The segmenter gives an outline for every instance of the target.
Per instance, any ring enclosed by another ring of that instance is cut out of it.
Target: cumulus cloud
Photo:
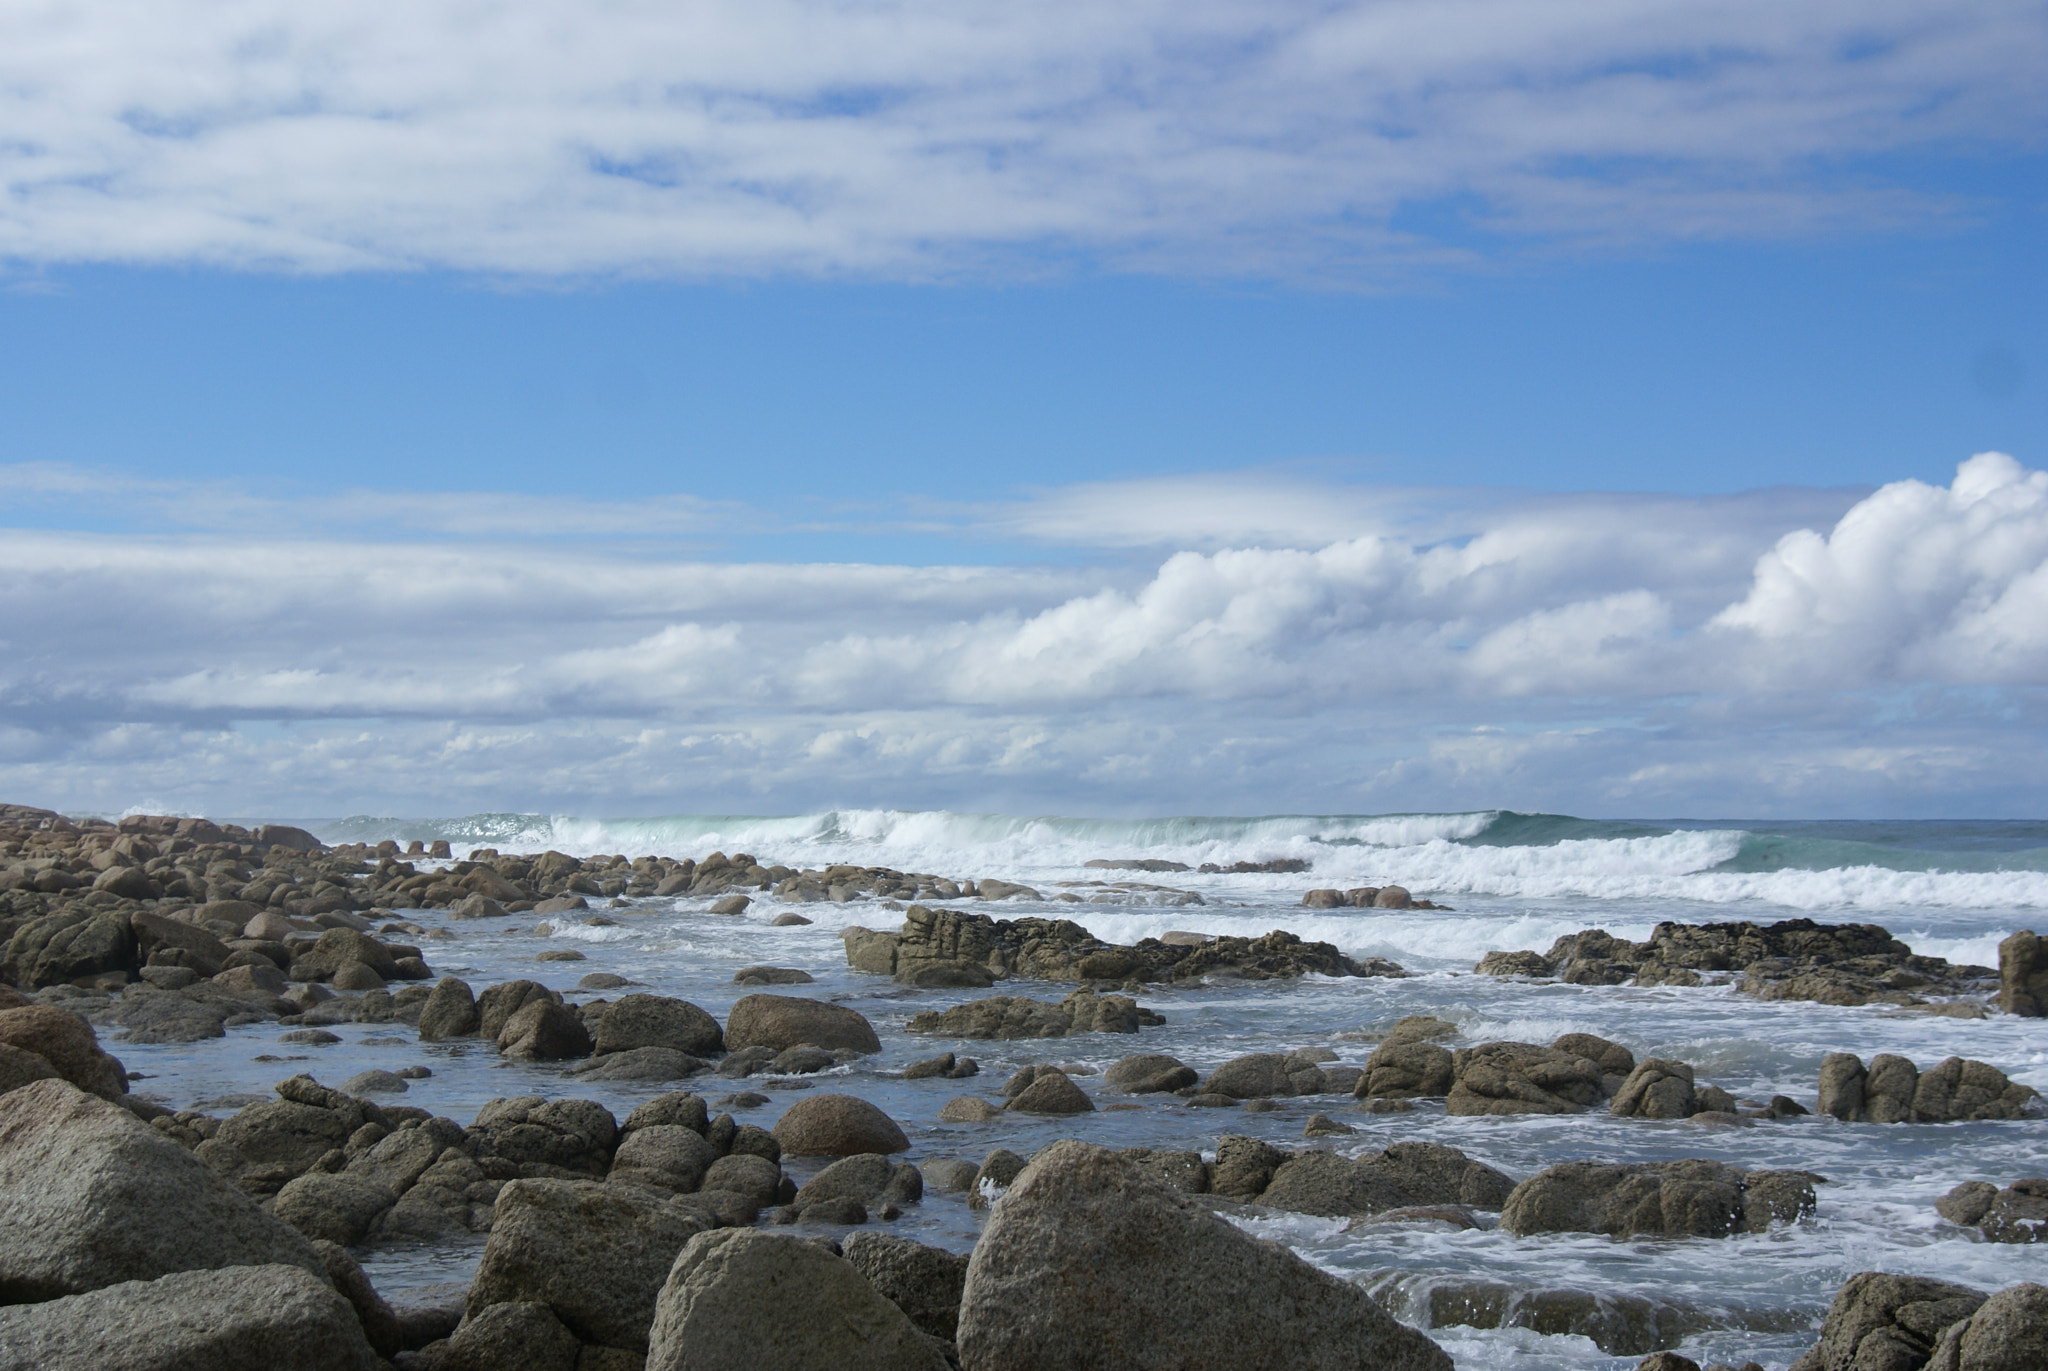
[[[1872,159],[1958,145],[2007,149],[2040,122],[2048,44],[2030,0],[1938,7],[1912,3],[1511,3],[1507,0],[1222,0],[1014,6],[987,0],[708,0],[704,3],[429,0],[371,11],[336,0],[140,3],[135,0],[27,0],[12,7],[0,69],[0,254],[24,261],[196,262],[318,271],[429,266],[508,274],[802,272],[922,276],[966,270],[1035,270],[1069,255],[1160,271],[1377,273],[1464,260],[1478,235],[1597,242],[1768,235],[1923,218],[1950,208],[1884,176]],[[1416,228],[1447,206],[1452,229]]]
[[[1477,510],[1453,500],[1426,520],[1459,532],[1420,541],[1382,530],[1314,546],[1175,551],[1151,566],[993,567],[711,563],[659,552],[602,555],[572,541],[292,541],[15,530],[0,545],[0,787],[25,799],[121,808],[145,793],[214,807],[316,813],[387,806],[494,808],[581,796],[685,808],[807,808],[833,803],[1350,810],[1508,804],[1700,812],[1764,796],[1811,809],[1881,795],[1946,795],[1994,810],[2024,794],[2048,699],[2048,475],[1990,453],[1966,461],[1948,488],[1901,481],[1865,495],[1770,491],[1746,497],[1497,497]],[[991,527],[1029,523],[1029,511],[989,515]]]

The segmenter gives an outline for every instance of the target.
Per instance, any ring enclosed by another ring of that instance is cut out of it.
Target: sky
[[[1602,816],[2043,817],[2048,681],[2048,7],[2040,3],[1499,3],[1495,0],[1131,3],[323,3],[10,3],[0,57],[0,798],[70,810],[273,815],[792,813],[846,807],[1094,814],[1363,813],[1500,807]]]

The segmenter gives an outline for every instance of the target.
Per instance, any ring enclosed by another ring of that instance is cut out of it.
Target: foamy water
[[[1828,1299],[1848,1274],[1874,1268],[1935,1274],[1988,1288],[2048,1277],[2048,1249],[1980,1243],[1936,1218],[1931,1202],[1961,1179],[2005,1181],[2042,1173],[2048,1120],[1944,1126],[1845,1125],[1815,1118],[1736,1129],[1582,1116],[1462,1119],[1426,1102],[1407,1115],[1360,1115],[1343,1096],[1296,1099],[1271,1112],[1195,1110],[1163,1097],[1120,1098],[1079,1077],[1098,1103],[1141,1106],[1060,1120],[1004,1119],[983,1126],[939,1123],[939,1106],[961,1092],[993,1098],[1011,1070],[1042,1061],[1099,1069],[1133,1051],[1168,1051],[1204,1071],[1240,1053],[1322,1045],[1361,1065],[1377,1035],[1405,1014],[1434,1013],[1459,1025],[1461,1043],[1590,1032],[1698,1067],[1702,1080],[1759,1101],[1779,1092],[1812,1104],[1820,1058],[1830,1051],[1899,1052],[1926,1066],[1952,1054],[1980,1058],[2048,1091],[2048,1022],[1996,1018],[1973,1022],[1868,1008],[1749,1001],[1725,987],[1647,989],[1502,983],[1469,974],[1489,948],[1536,947],[1590,925],[1638,939],[1664,919],[1819,917],[1883,923],[1922,952],[1985,964],[2011,929],[2039,925],[2048,890],[2040,825],[1779,826],[1617,824],[1507,813],[1126,821],[846,811],[796,817],[611,820],[505,815],[431,821],[354,819],[320,826],[327,839],[445,837],[463,845],[701,856],[715,848],[794,866],[850,861],[962,877],[997,877],[1120,903],[961,902],[999,917],[1055,913],[1119,943],[1178,929],[1250,935],[1278,928],[1407,964],[1412,978],[1160,987],[1140,997],[1169,1021],[1140,1035],[977,1044],[910,1037],[903,1028],[913,1014],[975,997],[970,991],[913,991],[846,968],[837,931],[847,925],[892,926],[902,915],[870,903],[801,905],[811,927],[771,928],[783,905],[761,898],[739,918],[710,916],[704,900],[636,900],[606,929],[563,919],[449,923],[425,910],[401,916],[457,934],[425,945],[434,968],[481,985],[522,976],[567,988],[589,970],[610,970],[723,1015],[741,993],[732,972],[755,962],[804,968],[818,979],[800,991],[849,1003],[877,1024],[883,1054],[818,1078],[815,1087],[865,1095],[903,1122],[919,1160],[1032,1149],[1069,1135],[1117,1146],[1212,1148],[1229,1131],[1299,1147],[1308,1114],[1326,1111],[1360,1130],[1334,1144],[1349,1153],[1416,1138],[1450,1143],[1518,1178],[1567,1159],[1649,1160],[1693,1156],[1823,1173],[1818,1216],[1792,1228],[1737,1239],[1615,1243],[1599,1237],[1370,1229],[1296,1215],[1249,1214],[1240,1221],[1330,1269],[1382,1283],[1404,1317],[1421,1318],[1419,1289],[1466,1280],[1644,1298],[1689,1311],[1700,1327],[1678,1347],[1693,1359],[1784,1365],[1811,1344]],[[521,1093],[590,1095],[622,1115],[661,1086],[579,1084],[549,1067],[502,1062],[482,1044],[419,1045],[402,1026],[342,1025],[342,1044],[314,1049],[279,1046],[277,1026],[251,1025],[195,1046],[116,1046],[148,1090],[177,1105],[261,1093],[296,1069],[334,1085],[364,1067],[430,1066],[405,1099],[466,1122],[487,1099]],[[1608,1355],[1583,1337],[1450,1327],[1431,1329],[1464,1368],[1624,1368],[1642,1354]],[[386,1289],[464,1274],[477,1257],[473,1245],[367,1253],[366,1265]],[[1156,857],[1188,862],[1304,857],[1314,870],[1295,875],[1110,872],[1082,866],[1095,857]],[[1303,890],[1398,881],[1454,911],[1306,910]],[[896,1229],[964,1251],[981,1220],[957,1197],[930,1195]],[[984,1074],[970,1081],[897,1079],[905,1064],[949,1050],[978,1058]],[[1061,883],[1126,880],[1199,893],[1203,903],[1159,907],[1160,893]],[[769,1125],[800,1091],[777,1089],[740,1119]],[[712,1097],[760,1084],[700,1077],[690,1085]],[[1008,982],[1000,990],[1058,1000],[1068,987]],[[582,963],[535,962],[549,947],[582,951]]]

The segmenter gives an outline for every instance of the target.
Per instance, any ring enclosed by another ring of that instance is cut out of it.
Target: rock
[[[590,1035],[581,1017],[571,1008],[548,999],[533,999],[508,1019],[496,1037],[498,1050],[506,1056],[527,1060],[565,1060],[590,1055],[592,1044]]]
[[[744,996],[731,1007],[725,1031],[725,1046],[732,1051],[759,1045],[777,1051],[804,1044],[832,1050],[844,1049],[864,1053],[880,1052],[880,1043],[871,1024],[859,1013],[843,1006],[802,997],[765,994]]]
[[[734,894],[725,896],[713,902],[708,911],[715,915],[737,915],[743,912],[752,902],[750,898],[743,895]]]
[[[1984,1182],[1966,1182],[1949,1191],[1935,1206],[1941,1216],[1961,1226],[1979,1228],[1987,1239],[1998,1242],[2029,1243],[2048,1241],[2048,1178],[2022,1179],[2003,1189]]]
[[[2034,1371],[2048,1364],[2048,1288],[2036,1283],[2021,1283],[1994,1293],[1966,1320],[1949,1325],[1928,1364],[1929,1371]]]
[[[0,1096],[0,1302],[52,1300],[128,1281],[150,1281],[172,1272],[283,1263],[324,1275],[324,1265],[305,1239],[261,1209],[195,1156],[127,1111],[58,1080],[44,1080]]]
[[[1104,1083],[1114,1090],[1134,1094],[1171,1092],[1196,1084],[1199,1078],[1196,1072],[1174,1057],[1163,1054],[1139,1054],[1120,1059],[1104,1071]]]
[[[50,1072],[80,1089],[109,1100],[116,1100],[127,1092],[127,1074],[119,1061],[100,1049],[94,1030],[86,1021],[57,1007],[37,1005],[0,1010],[0,1044],[23,1054],[30,1054],[47,1065]]]
[[[224,970],[232,951],[218,938],[204,928],[139,909],[128,918],[135,936],[138,956],[146,961],[157,960],[187,967],[202,977],[210,977]],[[178,955],[174,959],[164,955],[173,952]]]
[[[1126,1159],[1086,1143],[1056,1142],[1037,1157],[994,1209],[969,1264],[960,1310],[958,1338],[962,1366],[1017,1371],[1076,1366],[1218,1366],[1242,1364],[1248,1348],[1266,1365],[1387,1371],[1451,1371],[1451,1360],[1426,1337],[1397,1323],[1353,1284],[1320,1271],[1281,1247],[1250,1237]]]
[[[1455,1079],[1453,1052],[1434,1043],[1416,1038],[1393,1037],[1380,1044],[1368,1058],[1363,1075],[1353,1091],[1358,1098],[1391,1098],[1442,1097],[1449,1094]]]
[[[400,978],[395,955],[383,944],[368,935],[349,928],[329,928],[322,933],[313,947],[296,957],[289,971],[290,979],[298,981],[329,981],[346,963],[360,963],[387,980]]]
[[[1095,1107],[1084,1092],[1064,1072],[1051,1068],[1040,1070],[1030,1084],[1009,1100],[1008,1109],[1016,1113],[1067,1115],[1094,1111]]]
[[[11,1371],[302,1371],[373,1371],[382,1364],[366,1340],[355,1310],[324,1278],[297,1265],[255,1264],[216,1270],[184,1270],[152,1280],[132,1280],[45,1302],[0,1308],[0,1365]]]
[[[421,1041],[434,1042],[469,1036],[478,1032],[482,1020],[475,997],[468,984],[455,977],[445,977],[436,983],[422,1007],[418,1022],[418,1033]]]
[[[643,1047],[591,1058],[570,1067],[567,1073],[579,1081],[671,1081],[684,1079],[709,1069],[709,1064],[685,1053],[664,1047]]]
[[[493,1100],[480,1109],[469,1129],[479,1159],[494,1157],[521,1167],[554,1167],[597,1175],[608,1169],[618,1130],[614,1117],[597,1102],[586,1100],[544,1100],[536,1095]]]
[[[1635,1067],[1611,1102],[1610,1113],[1619,1117],[1638,1117],[1654,1119],[1685,1119],[1700,1111],[1693,1070],[1687,1063],[1652,1058],[1646,1059]]]
[[[1204,1093],[1222,1094],[1235,1099],[1252,1099],[1322,1092],[1325,1082],[1321,1069],[1285,1054],[1259,1053],[1235,1058],[1218,1067],[1202,1087]]]
[[[2000,943],[1998,951],[2000,985],[1998,1003],[2002,1012],[2023,1017],[2048,1017],[2048,946],[2032,931],[2023,930],[2011,934]]]
[[[922,1198],[922,1174],[910,1163],[891,1163],[885,1155],[870,1153],[846,1157],[829,1165],[797,1190],[793,1203],[800,1209],[821,1201],[844,1198],[855,1200],[866,1206],[915,1203]]]
[[[1211,1192],[1236,1199],[1253,1200],[1266,1190],[1276,1170],[1289,1159],[1290,1154],[1261,1140],[1241,1135],[1224,1135],[1218,1139],[1217,1160],[1210,1168],[1209,1187]]]
[[[1140,1027],[1164,1024],[1163,1017],[1143,1008],[1128,996],[1103,995],[1083,987],[1056,1005],[1023,997],[999,996],[955,1006],[945,1011],[928,1011],[914,1016],[907,1026],[909,1031],[965,1038],[1007,1040],[1066,1036],[1090,1032],[1136,1033]]]
[[[379,1356],[390,1356],[404,1348],[403,1331],[392,1309],[378,1294],[357,1262],[344,1248],[327,1241],[317,1241],[313,1244],[323,1261],[329,1283],[353,1307],[365,1338]]]
[[[1446,1112],[1453,1115],[1559,1114],[1577,1112],[1599,1101],[1605,1093],[1599,1064],[1566,1052],[1525,1043],[1499,1042],[1456,1051],[1453,1055],[1454,1082],[1446,1100]]]
[[[600,1055],[648,1047],[668,1048],[697,1057],[715,1055],[725,1051],[724,1035],[718,1023],[709,1013],[687,1001],[649,994],[629,994],[612,1003],[604,1012],[597,1031],[594,1051]]]
[[[689,1212],[651,1194],[629,1187],[556,1180],[518,1180],[506,1185],[498,1197],[496,1217],[468,1297],[468,1317],[474,1319],[495,1304],[534,1303],[546,1305],[580,1341],[638,1351],[646,1348],[658,1292],[679,1251],[706,1226]]]
[[[1540,954],[1529,950],[1506,951],[1497,950],[1487,952],[1475,966],[1474,971],[1478,974],[1493,976],[1519,976],[1545,978],[1551,975],[1550,963]]]
[[[1315,909],[1331,909],[1345,907],[1348,902],[1343,891],[1330,888],[1307,890],[1301,901],[1302,906]]]
[[[589,903],[582,895],[568,894],[544,899],[536,903],[530,912],[543,916],[589,910]]]
[[[1699,1364],[1677,1353],[1668,1351],[1661,1351],[1652,1354],[1638,1363],[1634,1371],[1700,1371]]]
[[[1520,1236],[1550,1232],[1598,1232],[1618,1239],[1634,1237],[1725,1237],[1737,1232],[1763,1232],[1773,1222],[1790,1221],[1814,1211],[1813,1176],[1796,1171],[1742,1171],[1711,1160],[1687,1160],[1644,1164],[1564,1163],[1550,1167],[1515,1187],[1502,1206],[1501,1228]]]
[[[688,1127],[702,1135],[706,1133],[710,1122],[708,1109],[704,1100],[694,1093],[678,1091],[660,1095],[636,1107],[629,1115],[619,1131],[629,1133],[645,1127],[670,1124]]]
[[[521,979],[489,987],[478,996],[476,1002],[479,1019],[477,1031],[481,1037],[495,1042],[505,1025],[516,1012],[535,1000],[548,999],[560,1003],[560,995],[535,982]]]
[[[850,1156],[869,1152],[887,1154],[908,1150],[910,1144],[899,1126],[876,1106],[852,1096],[832,1094],[810,1096],[796,1102],[775,1125],[773,1135],[786,1155],[811,1156]]]
[[[611,1174],[613,1180],[624,1176],[680,1193],[694,1192],[702,1186],[708,1169],[720,1159],[718,1151],[697,1131],[682,1125],[656,1125],[639,1128],[627,1135],[616,1151]]]
[[[1605,1075],[1625,1078],[1633,1072],[1637,1064],[1633,1055],[1626,1047],[1595,1035],[1584,1033],[1570,1033],[1561,1036],[1550,1044],[1552,1049],[1577,1057],[1593,1061]]]
[[[276,1196],[272,1210],[274,1216],[310,1239],[320,1239],[347,1247],[361,1243],[380,1217],[399,1200],[393,1189],[359,1177],[312,1172],[287,1182]]]
[[[1921,1073],[1905,1058],[1880,1053],[1866,1070],[1859,1057],[1835,1052],[1824,1057],[1819,1080],[1819,1111],[1847,1122],[1946,1122],[2027,1117],[2038,1095],[2029,1087],[2014,1082],[1988,1063],[1952,1057]]]
[[[253,997],[259,995],[282,997],[289,988],[284,972],[268,961],[253,961],[239,966],[230,967],[211,977],[214,984],[239,995]]]
[[[972,1096],[961,1096],[947,1101],[940,1109],[938,1117],[942,1122],[965,1123],[986,1123],[1002,1117],[1003,1110],[985,1100]]]
[[[1946,1327],[1973,1315],[1987,1299],[1981,1291],[1930,1278],[1868,1272],[1853,1275],[1837,1292],[1824,1320],[1818,1345],[1793,1363],[1793,1371],[1917,1371]]]
[[[776,916],[770,921],[771,925],[776,927],[807,926],[813,924],[813,920],[794,913],[784,913]]]
[[[808,973],[799,969],[768,966],[752,966],[743,968],[734,974],[733,980],[735,984],[752,985],[813,983],[815,978]]]
[[[106,975],[126,976],[140,965],[136,942],[127,920],[118,914],[74,906],[68,910],[30,921],[17,929],[8,944],[4,960],[0,960],[0,978],[30,989]]]
[[[798,1238],[750,1230],[727,1229],[700,1235],[682,1251],[662,1288],[649,1341],[647,1371],[730,1371],[737,1367],[830,1367],[837,1371],[946,1371],[948,1361],[903,1311],[877,1291],[856,1266],[819,1245]]]
[[[841,1243],[842,1256],[865,1276],[871,1286],[905,1313],[916,1326],[929,1335],[950,1343],[956,1335],[959,1308],[969,1258],[898,1236],[869,1232],[849,1234]]]
[[[758,1204],[766,1205],[775,1202],[780,1191],[782,1175],[776,1163],[764,1157],[743,1153],[733,1153],[715,1160],[705,1173],[701,1189],[707,1190],[723,1190],[747,1196]]]
[[[1367,1154],[1354,1160],[1317,1150],[1298,1153],[1277,1164],[1257,1202],[1276,1208],[1331,1217],[1359,1217],[1396,1209],[1446,1205],[1489,1210],[1499,1209],[1515,1185],[1509,1177],[1453,1148],[1429,1143],[1398,1143],[1377,1154]]]
[[[434,1364],[435,1371],[569,1371],[578,1371],[581,1344],[547,1304],[538,1302],[505,1302],[489,1306],[463,1322],[451,1336],[444,1356]]]

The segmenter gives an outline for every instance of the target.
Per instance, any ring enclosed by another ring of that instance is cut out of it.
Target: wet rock
[[[445,1353],[435,1364],[433,1371],[579,1371],[581,1344],[547,1304],[538,1302],[505,1302],[489,1306],[463,1322],[450,1337]]]
[[[765,994],[742,996],[729,1013],[725,1031],[725,1046],[732,1051],[758,1046],[778,1051],[803,1044],[832,1050],[845,1049],[863,1053],[880,1052],[880,1043],[871,1024],[859,1013],[844,1006],[802,997]]]
[[[678,1257],[662,1288],[649,1340],[647,1371],[726,1371],[739,1366],[833,1367],[837,1371],[946,1371],[948,1360],[896,1305],[879,1293],[854,1265],[817,1244],[798,1238],[749,1230],[720,1230],[694,1238]]]
[[[2028,1243],[2048,1241],[2048,1178],[2021,1179],[2002,1189],[1985,1182],[1965,1182],[1950,1191],[1934,1206],[1943,1217],[1961,1226],[1978,1228],[1991,1242]]]
[[[1068,1036],[1091,1032],[1136,1033],[1140,1027],[1164,1024],[1164,1018],[1138,1005],[1130,996],[1100,995],[1086,988],[1074,992],[1057,1005],[1023,997],[997,996],[952,1007],[944,1011],[927,1011],[914,1016],[906,1027],[911,1032],[981,1040],[1012,1040]]]
[[[742,913],[752,902],[748,896],[734,894],[726,896],[714,901],[708,911],[715,915],[736,915]]]
[[[1387,1210],[1435,1205],[1458,1205],[1487,1210],[1499,1209],[1515,1186],[1510,1178],[1450,1147],[1424,1143],[1398,1143],[1380,1153],[1349,1159],[1324,1151],[1305,1151],[1288,1157],[1276,1166],[1266,1187],[1257,1196],[1258,1202],[1272,1207],[1331,1217],[1359,1217]]]
[[[1819,1081],[1819,1111],[1847,1122],[1946,1122],[2027,1117],[2035,1108],[2036,1091],[2012,1081],[1996,1068],[1982,1062],[1951,1057],[1922,1073],[1906,1058],[1880,1054],[1867,1069],[1858,1057],[1838,1052],[1824,1058]]]
[[[751,966],[743,968],[734,974],[733,980],[735,984],[752,985],[785,984],[802,984],[813,983],[815,978],[801,969],[769,966]]]
[[[911,1163],[893,1163],[884,1155],[872,1153],[846,1157],[829,1165],[797,1190],[793,1203],[800,1211],[823,1200],[852,1199],[870,1208],[887,1204],[904,1205],[918,1202],[923,1197],[922,1173]]]
[[[568,1074],[578,1081],[670,1081],[685,1079],[710,1069],[710,1064],[680,1051],[663,1047],[644,1047],[593,1057],[570,1068]]]
[[[644,1127],[669,1124],[689,1127],[701,1135],[708,1131],[710,1120],[708,1108],[702,1097],[690,1092],[677,1091],[658,1096],[636,1107],[621,1126],[620,1131],[628,1134]]]
[[[73,906],[65,911],[29,921],[15,931],[0,962],[0,979],[32,989],[109,974],[124,978],[141,965],[136,942],[127,920],[118,914]]]
[[[1024,1086],[1008,1099],[1008,1110],[1017,1113],[1051,1115],[1068,1115],[1095,1111],[1095,1106],[1066,1073],[1052,1067],[1040,1067]]]
[[[621,997],[606,1009],[595,1036],[594,1052],[599,1055],[650,1047],[667,1048],[699,1058],[720,1054],[725,1050],[725,1037],[717,1021],[709,1013],[688,1001],[638,992]]]
[[[1684,1119],[1700,1111],[1693,1070],[1688,1064],[1650,1057],[1635,1067],[1611,1102],[1610,1111],[1614,1116],[1658,1119]]]
[[[37,1005],[0,1010],[0,1045],[43,1063],[48,1072],[89,1093],[114,1101],[127,1092],[127,1074],[119,1061],[101,1049],[90,1023],[59,1008]],[[23,1062],[14,1067],[15,1072],[34,1071],[34,1064]],[[41,1077],[31,1075],[15,1082],[20,1085]]]
[[[1524,1043],[1498,1042],[1453,1052],[1454,1082],[1446,1098],[1446,1111],[1453,1115],[1561,1114],[1581,1111],[1604,1098],[1603,1073],[1597,1063],[1571,1053]]]
[[[306,1240],[262,1210],[199,1159],[127,1111],[58,1080],[44,1080],[0,1096],[0,1302],[49,1300],[127,1281],[147,1281],[178,1271],[285,1263],[320,1275],[325,1269]]]
[[[908,1150],[910,1144],[899,1126],[876,1106],[855,1097],[837,1094],[807,1096],[791,1107],[774,1126],[773,1135],[785,1155],[810,1156],[850,1156],[867,1152],[890,1154]]]
[[[1306,1368],[1373,1368],[1377,1371],[1450,1371],[1451,1360],[1426,1337],[1397,1323],[1356,1286],[1312,1267],[1282,1247],[1255,1240],[1122,1157],[1085,1143],[1060,1142],[1046,1149],[1021,1175],[992,1215],[970,1262],[957,1329],[963,1366],[1022,1370],[1079,1365],[1182,1366],[1241,1364],[1248,1348],[1265,1364]],[[1104,1250],[1118,1254],[1114,1263],[1098,1260]]]
[[[590,1034],[581,1017],[567,1006],[548,999],[533,999],[523,1006],[506,1021],[496,1037],[497,1049],[506,1056],[524,1060],[567,1060],[590,1055],[592,1046]]]
[[[1168,1054],[1139,1054],[1120,1059],[1104,1071],[1104,1083],[1112,1089],[1130,1094],[1167,1093],[1195,1085],[1200,1078],[1194,1070]]]
[[[46,1302],[0,1308],[0,1343],[8,1366],[46,1371],[153,1371],[203,1367],[210,1371],[374,1371],[382,1363],[365,1339],[355,1309],[324,1277],[295,1265],[253,1264],[218,1270],[186,1270],[149,1280],[129,1281]]]
[[[941,1122],[964,1123],[986,1123],[1002,1117],[1003,1109],[984,1100],[973,1096],[961,1096],[947,1101],[940,1109],[938,1116]]]
[[[560,995],[535,982],[521,979],[488,987],[476,999],[479,1036],[494,1042],[513,1015],[530,1003],[544,998],[560,1003]]]
[[[2048,1288],[2036,1283],[2023,1283],[2002,1289],[1983,1302],[1968,1319],[1948,1325],[1928,1363],[1929,1371],[2028,1371],[2048,1365]]]
[[[1867,1272],[1852,1276],[1837,1293],[1824,1320],[1819,1344],[1793,1363],[1793,1371],[1916,1371],[1924,1364],[1946,1328],[1970,1317],[1986,1301],[1983,1292],[1931,1278]]]
[[[1218,1140],[1217,1159],[1210,1169],[1209,1186],[1211,1192],[1235,1199],[1255,1200],[1267,1189],[1277,1169],[1291,1158],[1289,1153],[1264,1141],[1241,1135],[1224,1135]]]
[[[971,1189],[978,1168],[972,1163],[956,1158],[943,1158],[924,1162],[920,1168],[927,1190],[943,1193],[959,1193]]]
[[[1550,964],[1542,955],[1530,950],[1495,950],[1487,952],[1475,966],[1474,971],[1478,974],[1493,976],[1517,976],[1547,978],[1552,974]]]
[[[1812,1175],[1787,1171],[1745,1171],[1703,1159],[1642,1164],[1566,1163],[1553,1166],[1515,1187],[1502,1206],[1501,1228],[1518,1235],[1551,1232],[1598,1232],[1617,1239],[1635,1237],[1725,1237],[1737,1232],[1762,1232],[1774,1222],[1788,1222],[1815,1211]]]
[[[2005,1013],[2023,1017],[2048,1017],[2048,948],[2033,931],[2023,930],[2010,935],[1999,944],[1999,1008]]]
[[[1368,1059],[1363,1074],[1354,1092],[1358,1098],[1383,1098],[1440,1097],[1448,1095],[1455,1080],[1453,1052],[1432,1042],[1412,1039],[1391,1038],[1377,1046]]]
[[[545,1304],[581,1342],[644,1351],[659,1291],[679,1251],[706,1226],[693,1214],[661,1197],[631,1187],[556,1180],[519,1180],[506,1185],[498,1198],[496,1219],[468,1295],[468,1318],[475,1319],[492,1306],[505,1303]]]
[[[1251,1099],[1323,1092],[1325,1081],[1322,1071],[1312,1064],[1298,1061],[1286,1054],[1259,1053],[1242,1056],[1231,1060],[1216,1069],[1201,1089],[1206,1093],[1223,1094],[1235,1099]]]
[[[399,978],[397,959],[393,951],[375,938],[350,928],[331,928],[323,931],[314,946],[295,957],[289,972],[290,979],[297,981],[329,981],[347,963],[359,963],[386,980]]]

